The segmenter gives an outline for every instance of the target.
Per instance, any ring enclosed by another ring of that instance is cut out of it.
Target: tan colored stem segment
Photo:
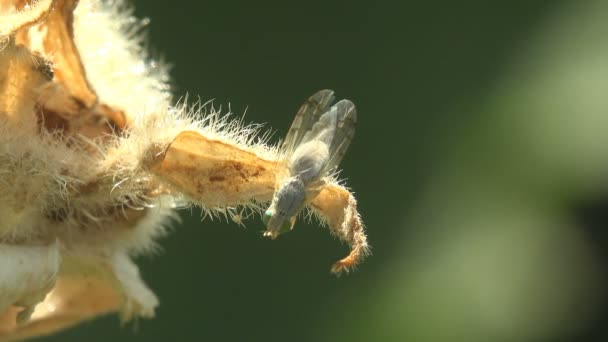
[[[156,174],[195,201],[203,204],[207,207],[224,207],[247,203],[253,200],[262,201],[270,201],[275,188],[275,173],[278,166],[275,161],[264,160],[252,152],[240,149],[236,146],[222,141],[209,139],[194,131],[186,131],[179,134],[167,149],[162,160],[154,164],[150,169]]]

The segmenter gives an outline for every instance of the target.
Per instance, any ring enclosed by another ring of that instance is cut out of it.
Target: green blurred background
[[[176,98],[187,93],[214,101],[253,122],[264,122],[275,131],[274,142],[285,134],[300,103],[319,89],[329,88],[358,105],[359,119],[356,137],[342,165],[349,185],[356,193],[374,254],[353,274],[337,278],[328,273],[330,265],[349,251],[323,228],[300,221],[294,231],[274,241],[262,239],[260,218],[250,219],[245,229],[232,223],[200,221],[200,211],[182,212],[183,221],[163,243],[163,254],[139,260],[145,280],[162,300],[155,319],[120,328],[117,317],[102,318],[44,340],[53,341],[567,341],[608,340],[606,286],[608,183],[608,6],[607,2],[542,1],[409,3],[399,2],[308,1],[304,2],[234,1],[167,2],[135,0],[135,15],[152,19],[148,29],[150,50],[173,65],[171,73]]]

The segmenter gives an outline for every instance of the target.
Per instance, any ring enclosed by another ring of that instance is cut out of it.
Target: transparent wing
[[[334,105],[316,120],[312,126],[305,133],[296,149],[308,142],[314,140],[324,143],[327,147],[327,150],[330,151],[331,145],[337,130],[338,114],[338,106]]]
[[[332,106],[332,110],[336,107],[336,125],[333,137],[330,145],[329,152],[330,159],[324,170],[328,171],[338,166],[342,160],[355,134],[355,127],[357,120],[357,115],[355,106],[350,100],[342,100]]]
[[[319,119],[322,114],[326,112],[330,104],[334,98],[334,92],[331,90],[321,90],[308,98],[306,102],[302,105],[297,113],[285,139],[282,148],[290,156],[302,142],[303,139],[306,134]]]
[[[348,100],[341,100],[333,106],[321,116],[305,134],[300,143],[295,149],[289,160],[290,173],[293,175],[298,174],[307,183],[324,175],[330,170],[336,167],[343,158],[354,136],[356,120],[356,112],[354,104]]]

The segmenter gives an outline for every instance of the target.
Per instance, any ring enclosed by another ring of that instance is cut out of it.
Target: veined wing
[[[329,150],[330,159],[324,170],[328,171],[337,167],[342,160],[355,134],[355,127],[357,120],[357,115],[355,105],[350,101],[345,99],[338,102],[332,108],[336,107],[336,128]]]
[[[356,120],[356,112],[354,104],[348,100],[341,100],[333,106],[320,117],[304,135],[299,145],[295,147],[295,151],[290,156],[289,164],[291,173],[298,174],[306,182],[322,177],[331,169],[337,166],[343,158],[346,151],[347,150],[354,135]]]
[[[319,120],[320,116],[326,112],[330,104],[334,99],[334,92],[331,90],[322,90],[309,97],[306,101],[300,108],[296,115],[285,139],[282,147],[289,157],[302,142],[302,141],[307,132],[312,129],[313,125]]]

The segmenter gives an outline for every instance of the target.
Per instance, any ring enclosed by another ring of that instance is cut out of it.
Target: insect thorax
[[[305,186],[322,177],[321,173],[329,160],[329,155],[328,146],[320,141],[314,140],[309,142],[308,142],[297,148],[289,162],[289,168],[292,176],[299,176],[299,177]]]
[[[297,177],[291,177],[284,181],[274,198],[273,205],[279,215],[288,218],[296,215],[302,208],[304,204],[306,196],[306,188],[301,178],[296,176]]]

